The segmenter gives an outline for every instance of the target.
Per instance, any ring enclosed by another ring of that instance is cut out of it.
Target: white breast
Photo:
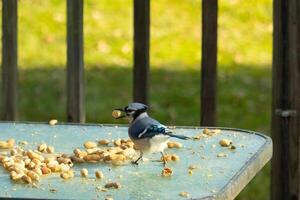
[[[133,141],[138,149],[142,151],[144,153],[150,153],[163,152],[166,147],[167,149],[167,143],[170,137],[165,135],[157,135],[151,138],[152,139],[146,138],[135,140],[133,140]]]
[[[156,152],[163,152],[166,147],[167,149],[167,143],[170,137],[165,135],[157,135],[153,137],[150,140],[150,148],[149,152],[153,153]]]

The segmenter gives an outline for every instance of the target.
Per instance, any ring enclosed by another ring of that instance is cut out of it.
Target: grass
[[[218,125],[222,126],[248,129],[270,133],[271,80],[271,59],[272,9],[271,0],[254,0],[250,2],[241,0],[219,0],[218,77]],[[151,68],[150,91],[151,115],[170,125],[199,125],[200,94],[201,28],[201,0],[158,0],[151,2]],[[19,108],[20,120],[33,121],[46,121],[53,117],[65,122],[66,99],[65,76],[66,50],[65,1],[57,0],[19,0],[19,64],[20,68],[19,79]],[[115,123],[110,114],[112,108],[119,107],[132,100],[132,0],[104,0],[100,1],[92,0],[86,0],[84,11],[84,39],[86,94],[86,114],[87,122],[106,123]],[[254,199],[262,200],[269,198],[269,183],[270,167],[266,166],[237,198],[241,200]]]

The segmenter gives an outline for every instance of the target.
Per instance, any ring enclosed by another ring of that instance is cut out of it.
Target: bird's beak
[[[114,109],[112,113],[112,116],[116,119],[118,119],[126,117],[126,114],[123,113],[125,112],[124,109],[120,108],[116,108],[118,109]]]

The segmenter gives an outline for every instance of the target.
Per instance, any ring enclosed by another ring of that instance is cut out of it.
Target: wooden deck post
[[[272,134],[274,149],[271,174],[272,174],[271,195],[271,200],[279,200],[283,199],[292,200],[300,199],[300,179],[299,175],[300,170],[299,166],[300,158],[299,134],[300,134],[300,51],[300,9],[298,0],[273,0],[273,23],[274,27],[273,38],[273,88],[272,117]]]
[[[82,123],[85,122],[84,89],[84,71],[83,48],[83,4],[84,6],[83,0],[67,0],[67,120],[70,122],[78,122]]]
[[[217,74],[217,29],[218,7],[218,0],[202,0],[202,58],[201,69],[202,67],[201,76],[201,123],[200,121],[201,126],[215,126],[217,122],[216,111]]]
[[[133,98],[135,102],[139,102],[143,103],[148,104],[149,84],[149,51],[150,29],[150,0],[134,0],[134,54],[133,85]]]
[[[17,0],[3,0],[2,3],[2,120],[17,120],[17,110],[18,86],[17,88],[18,81],[18,77],[17,44],[17,31],[18,33],[17,24],[18,19],[17,4],[18,4]]]

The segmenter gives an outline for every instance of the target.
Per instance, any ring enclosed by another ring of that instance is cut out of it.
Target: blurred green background
[[[272,0],[219,0],[218,49],[218,125],[222,126],[249,129],[263,132],[269,135],[270,129],[272,33]],[[150,93],[151,115],[168,125],[199,125],[200,91],[201,31],[201,0],[156,0],[151,2],[151,68]],[[66,2],[61,0],[19,0],[19,52],[19,119],[29,121],[47,121],[52,118],[56,118],[60,121],[65,121],[66,99],[66,73],[65,69],[66,61]],[[86,92],[86,116],[87,122],[98,123],[116,123],[111,116],[112,108],[123,106],[128,102],[132,101],[132,75],[133,19],[132,0],[85,0],[84,17],[84,48]],[[236,199],[255,199],[260,200],[269,198],[269,185],[270,167],[266,166]]]

